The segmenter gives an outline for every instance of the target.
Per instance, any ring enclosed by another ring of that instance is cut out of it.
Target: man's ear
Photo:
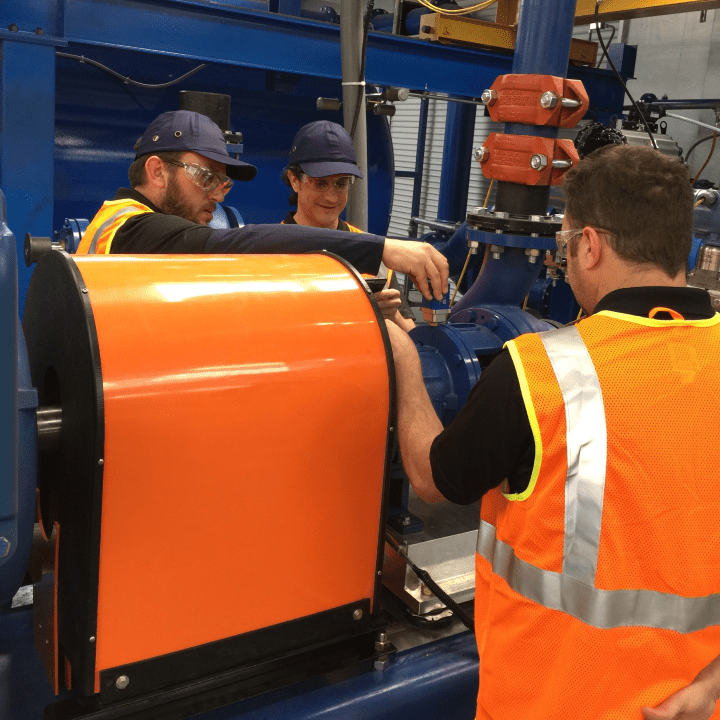
[[[300,180],[292,171],[288,170],[288,177],[290,181],[292,189],[295,193],[298,193],[300,188],[301,182]]]
[[[164,188],[167,182],[167,169],[164,162],[157,156],[152,155],[145,161],[145,170],[148,180],[148,184],[158,188]]]
[[[594,228],[590,226],[586,226],[583,231],[578,252],[582,254],[582,260],[586,269],[594,269],[602,259],[606,248],[605,248],[603,239]]]

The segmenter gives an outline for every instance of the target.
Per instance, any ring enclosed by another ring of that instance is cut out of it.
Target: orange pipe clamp
[[[552,185],[559,185],[565,172],[580,160],[571,140],[547,138],[522,135],[511,135],[492,133],[487,139],[477,155],[484,176],[498,180],[533,186]]]
[[[493,121],[568,128],[574,127],[586,113],[589,106],[588,96],[581,81],[546,75],[516,74],[509,74],[497,77],[490,89],[484,92],[482,98]]]

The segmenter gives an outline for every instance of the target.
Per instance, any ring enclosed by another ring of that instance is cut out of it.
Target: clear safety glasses
[[[215,172],[206,167],[193,163],[188,164],[181,161],[169,160],[166,163],[184,168],[186,176],[192,183],[208,194],[214,192],[219,186],[223,193],[227,194],[234,184],[233,180],[226,176]]]
[[[584,229],[567,229],[569,230],[559,231],[555,233],[556,242],[558,250],[562,257],[566,259],[566,251],[568,242],[573,238],[583,233]]]
[[[341,176],[334,176],[315,178],[303,173],[302,181],[310,184],[316,191],[321,192],[327,191],[332,185],[337,192],[347,192],[350,186],[354,183],[355,177],[351,175]]]
[[[568,243],[572,238],[582,234],[584,232],[584,228],[579,229],[570,229],[556,232],[555,234],[557,247],[559,252],[563,258],[567,257],[566,251]],[[600,228],[595,228],[595,230],[598,234],[602,234],[610,237],[614,237],[613,233]]]

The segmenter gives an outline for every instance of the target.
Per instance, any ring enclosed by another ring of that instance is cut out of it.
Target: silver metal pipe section
[[[433,99],[449,102],[456,102],[477,105],[484,104],[482,99],[470,99],[452,96],[445,94],[435,92],[423,91],[424,92],[416,91],[409,91],[408,96]]]
[[[410,223],[416,225],[423,225],[435,230],[442,230],[452,232],[456,231],[462,223],[452,224],[429,220],[418,217],[412,217]]]
[[[62,425],[62,408],[55,406],[40,407],[36,410],[38,442],[38,449],[40,453],[50,452],[59,448],[60,437]]]
[[[344,127],[350,134],[358,103],[360,104],[358,120],[353,139],[357,156],[357,163],[364,176],[363,181],[356,181],[350,188],[346,216],[349,223],[363,230],[367,230],[368,226],[367,159],[367,126],[365,106],[365,91],[364,78],[359,77],[362,61],[361,57],[363,34],[363,5],[361,0],[341,0],[340,34],[341,42],[341,62],[343,97],[343,109]]]

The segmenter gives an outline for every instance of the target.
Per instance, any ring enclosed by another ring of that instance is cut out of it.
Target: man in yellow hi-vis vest
[[[354,265],[359,272],[376,273],[382,261],[388,267],[408,274],[423,294],[430,300],[429,279],[437,299],[442,298],[441,289],[447,289],[447,260],[429,244],[388,239],[365,233],[359,234],[350,242],[347,233],[299,226],[254,225],[225,229],[215,229],[208,227],[217,203],[223,200],[235,181],[250,181],[257,172],[255,167],[229,156],[222,132],[214,122],[200,113],[182,110],[163,113],[153,121],[135,146],[136,158],[128,172],[132,189],[120,188],[113,200],[105,202],[87,228],[77,252],[81,254],[212,253],[293,253],[332,251]]]
[[[411,340],[388,324],[396,364],[400,447],[405,468],[417,493],[426,501],[482,502],[476,557],[476,633],[481,664],[477,719],[700,720],[720,716],[716,703],[720,694],[720,496],[717,490],[720,450],[717,398],[720,394],[720,315],[714,312],[708,292],[686,285],[686,268],[692,240],[693,198],[687,170],[679,161],[648,148],[619,145],[597,149],[568,173],[563,186],[567,202],[562,231],[557,233],[558,249],[567,255],[567,278],[587,317],[563,329],[523,335],[510,342],[484,372],[458,417],[444,430],[424,389],[417,352]]]

